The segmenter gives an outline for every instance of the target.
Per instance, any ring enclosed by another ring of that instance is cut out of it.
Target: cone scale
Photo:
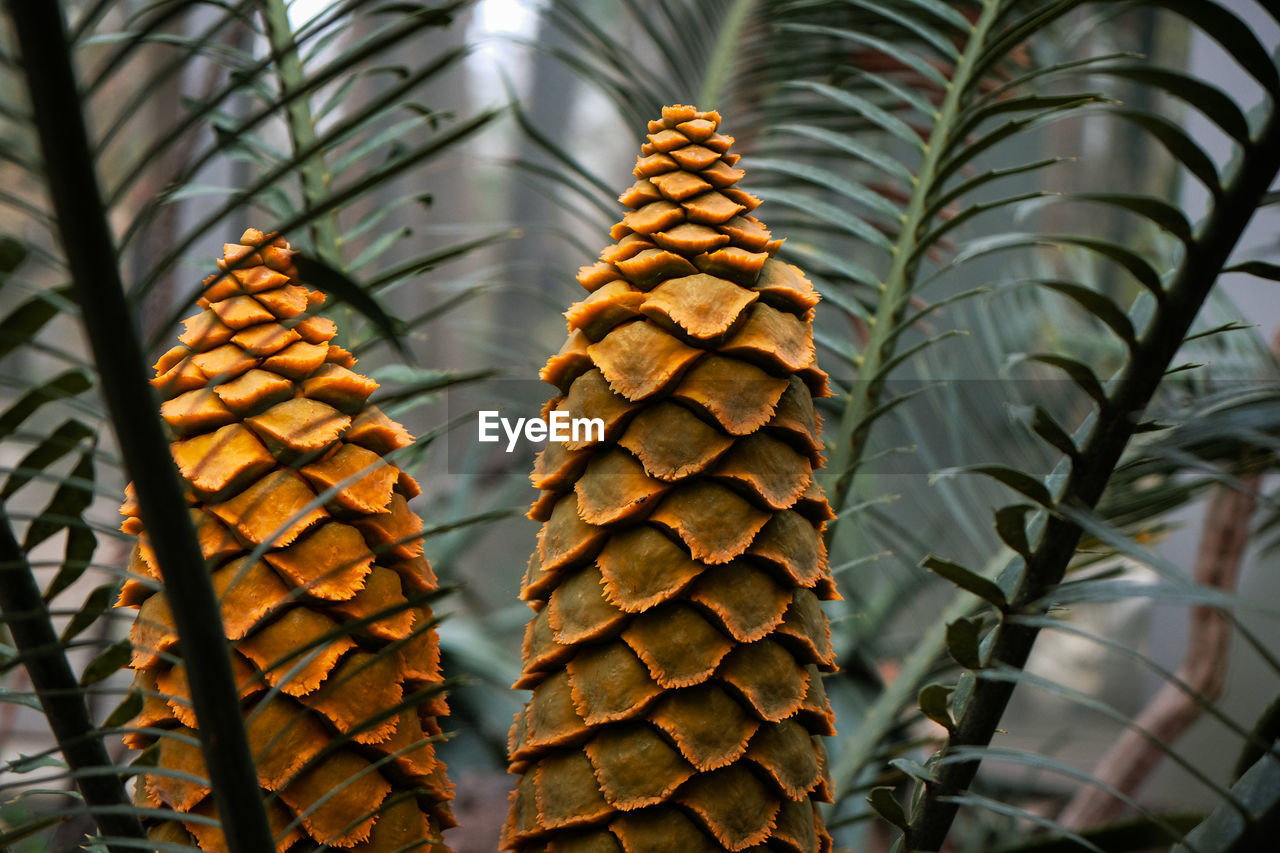
[[[454,823],[448,806],[453,791],[430,740],[441,732],[437,717],[447,713],[429,598],[438,583],[422,553],[421,522],[406,506],[420,491],[414,479],[382,457],[411,443],[412,437],[367,400],[377,383],[355,372],[352,354],[331,343],[337,327],[312,312],[325,298],[299,283],[289,244],[250,228],[218,261],[221,273],[206,279],[199,313],[186,320],[182,343],[160,358],[153,383],[163,400],[161,413],[174,435],[172,454],[188,486],[189,509],[220,605],[255,761],[279,853],[334,849],[373,853],[407,850],[445,851],[439,834]],[[151,839],[226,851],[209,787],[180,774],[207,780],[180,647],[158,568],[131,497],[122,508],[124,531],[138,536],[118,605],[140,610],[131,633],[135,682],[145,701],[125,742],[133,748],[154,750],[156,771],[139,775],[135,798],[143,805],[173,809],[178,817],[151,826]]]
[[[820,533],[832,513],[812,473],[823,461],[814,397],[826,394],[826,377],[813,361],[812,310],[819,298],[800,270],[773,257],[781,245],[751,213],[759,201],[735,186],[742,175],[717,113],[676,105],[651,124],[634,172],[638,181],[619,198],[630,210],[609,234],[615,242],[577,276],[588,295],[567,311],[569,338],[540,374],[560,390],[545,409],[605,422],[604,439],[546,445],[531,476],[541,493],[529,515],[543,524],[521,590],[535,614],[526,631],[520,687],[533,692],[510,731],[510,770],[519,776],[503,838],[504,849],[529,853],[667,853],[671,851],[829,851],[832,845],[813,803],[830,799],[821,737],[835,732],[819,674],[835,670],[828,625],[818,601],[837,597]]]

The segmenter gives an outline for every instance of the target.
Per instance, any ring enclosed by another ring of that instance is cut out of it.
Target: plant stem
[[[307,89],[307,81],[283,0],[268,0],[262,6],[260,13],[268,39],[280,88],[280,96],[285,105],[286,122],[294,154],[309,152],[300,162],[298,169],[302,187],[303,202],[306,208],[318,208],[329,195],[330,179],[317,138],[309,101],[307,97],[290,97],[291,93]],[[342,269],[340,238],[335,214],[331,211],[313,219],[310,227],[313,250],[318,258],[334,269]]]
[[[707,69],[697,100],[698,108],[704,110],[717,109],[725,95],[726,86],[734,69],[734,59],[740,48],[743,30],[751,19],[758,0],[736,0],[725,16],[707,63]]]
[[[28,560],[15,536],[4,508],[0,505],[0,611],[27,670],[46,719],[99,829],[106,836],[143,839],[144,831],[138,818],[128,811],[129,800],[120,778],[117,766],[113,763],[91,718],[80,688],[58,639]],[[114,853],[123,853],[127,848],[113,844],[108,847]]]
[[[881,292],[849,397],[836,432],[829,471],[836,477],[831,490],[831,504],[839,517],[847,503],[854,479],[853,475],[863,451],[870,426],[867,417],[877,407],[883,381],[882,368],[892,357],[903,313],[909,306],[917,255],[916,249],[937,172],[961,107],[961,99],[967,92],[1002,3],[986,0],[963,53],[957,61],[942,104],[939,108],[912,191],[893,250],[890,269],[880,287]],[[828,527],[828,537],[832,536],[838,520]]]
[[[201,742],[228,847],[232,853],[258,853],[275,849],[244,728],[218,603],[198,544],[146,372],[144,356],[122,284],[118,260],[102,201],[59,3],[9,0],[7,7],[14,24],[59,233],[106,402],[127,469],[133,476],[141,514],[157,556],[184,655]]]
[[[1068,478],[1057,504],[1092,512],[1145,409],[1233,249],[1280,168],[1280,109],[1272,111],[1259,137],[1242,151],[1239,171],[1223,193],[1155,311],[1151,323],[1115,384],[1090,436]],[[937,851],[945,838],[959,808],[954,799],[969,788],[979,768],[980,760],[940,763],[936,782],[928,785],[915,810],[907,834],[907,849]],[[1040,542],[1028,560],[1019,587],[1010,602],[1011,613],[1027,611],[1062,579],[1083,532],[1080,527],[1060,514],[1050,514]],[[989,745],[1014,689],[1014,681],[985,679],[980,678],[942,755],[958,748]],[[987,663],[1022,669],[1040,630],[1036,626],[1007,623],[999,627]]]

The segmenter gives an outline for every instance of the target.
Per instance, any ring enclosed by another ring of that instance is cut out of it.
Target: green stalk
[[[1002,4],[993,0],[986,0],[963,53],[958,60],[943,101],[937,113],[929,140],[923,147],[924,158],[914,182],[912,192],[892,254],[890,270],[880,286],[881,293],[875,314],[870,320],[870,333],[836,433],[829,470],[836,478],[830,490],[832,505],[838,516],[847,504],[853,481],[853,470],[861,457],[870,425],[865,419],[879,404],[883,367],[892,358],[902,316],[908,306],[916,267],[916,243],[926,222],[927,202],[934,189],[934,181],[954,125],[962,107],[961,100],[971,85],[987,40]],[[827,528],[831,537],[838,521]]]
[[[310,152],[298,166],[304,205],[308,209],[320,207],[329,196],[331,177],[327,170],[322,150],[318,146],[316,132],[308,98],[290,95],[307,89],[307,81],[284,0],[266,0],[260,12],[275,65],[281,99],[285,104],[286,121],[293,153]],[[341,240],[335,213],[329,212],[315,218],[310,225],[311,239],[316,256],[333,269],[342,270]]]
[[[4,508],[0,505],[0,611],[29,674],[44,715],[96,823],[106,837],[141,839],[145,837],[140,821],[129,809],[129,799],[124,789],[117,766],[111,761],[58,638],[28,560],[15,537]],[[128,847],[115,843],[107,845],[113,853],[123,853]]]
[[[146,362],[125,293],[90,146],[59,3],[9,0],[7,7],[15,31],[60,239],[103,392],[127,471],[133,475],[141,514],[157,557],[183,651],[204,755],[229,849],[233,853],[259,853],[275,849],[245,732],[218,603],[198,545],[146,371]]]
[[[1280,109],[1273,109],[1259,137],[1242,151],[1239,171],[1224,191],[1157,307],[1147,330],[1118,379],[1057,500],[1057,505],[1093,511],[1130,438],[1239,238],[1280,170]],[[933,851],[941,848],[960,805],[953,800],[969,788],[981,764],[978,759],[939,764],[935,782],[926,785],[907,830],[907,849]],[[1032,612],[1033,605],[1061,581],[1083,533],[1080,527],[1059,513],[1049,514],[1043,536],[1028,560],[1018,588],[1009,603],[1009,613]],[[983,679],[980,672],[975,688],[940,756],[968,747],[986,747],[994,736],[1015,687],[1015,681]],[[1023,623],[1003,623],[997,630],[986,664],[1023,669],[1040,628]]]
[[[724,18],[708,61],[706,74],[696,102],[699,109],[707,110],[716,109],[720,103],[735,65],[734,58],[742,41],[742,35],[757,6],[757,0],[736,0]]]

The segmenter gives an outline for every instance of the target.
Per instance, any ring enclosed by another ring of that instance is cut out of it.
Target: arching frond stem
[[[1056,504],[1090,512],[1097,504],[1139,420],[1244,229],[1280,170],[1280,110],[1273,110],[1260,134],[1242,151],[1239,170],[1221,196],[1155,310],[1150,323],[1123,372],[1118,376]],[[938,851],[959,808],[954,798],[966,792],[980,767],[980,759],[940,764],[935,782],[927,784],[907,830],[907,849]],[[1083,533],[1080,527],[1061,513],[1050,513],[1041,542],[1031,554],[1018,587],[1009,604],[1011,612],[1025,611],[1061,581]],[[989,745],[1014,689],[1014,681],[982,679],[980,672],[975,688],[941,754],[964,748]],[[1040,630],[1034,625],[1007,623],[999,627],[987,661],[1022,669]]]
[[[717,34],[713,49],[707,64],[707,72],[702,84],[697,103],[708,109],[714,109],[722,103],[734,66],[733,58],[740,48],[744,29],[750,21],[759,0],[734,0]]]
[[[913,276],[918,258],[917,243],[925,226],[929,199],[934,191],[935,177],[944,158],[950,136],[957,126],[963,99],[973,81],[1002,5],[994,0],[985,1],[962,54],[957,61],[943,101],[934,120],[933,129],[923,148],[923,160],[913,181],[910,200],[905,210],[899,235],[893,247],[890,269],[880,286],[880,295],[848,403],[845,407],[833,440],[831,471],[836,479],[831,490],[832,505],[840,515],[848,500],[854,473],[870,423],[868,415],[878,407],[884,367],[892,357],[899,324],[910,303]]]
[[[289,97],[289,92],[304,91],[308,88],[306,76],[295,42],[285,3],[281,0],[267,0],[260,13],[268,39],[282,98],[285,104],[286,120],[294,155],[304,151],[312,152],[299,164],[298,170],[302,187],[304,208],[316,207],[328,197],[330,178],[324,159],[323,150],[319,148],[309,100],[305,97]],[[339,232],[335,212],[331,211],[314,219],[311,224],[311,237],[315,254],[328,265],[336,269],[342,269]]]

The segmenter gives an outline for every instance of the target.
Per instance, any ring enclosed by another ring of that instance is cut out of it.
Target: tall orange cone
[[[675,105],[652,123],[634,172],[638,181],[619,198],[631,210],[609,235],[615,240],[577,279],[590,294],[568,310],[569,340],[541,373],[560,390],[546,411],[601,420],[604,434],[546,445],[531,476],[542,493],[529,515],[543,524],[521,593],[536,613],[526,632],[523,676],[516,686],[534,691],[511,731],[511,772],[521,775],[504,832],[504,848],[525,853],[651,853],[764,850],[816,853],[832,846],[813,803],[830,799],[821,736],[834,734],[820,673],[835,669],[829,627],[818,601],[837,597],[820,533],[831,511],[813,476],[822,450],[813,396],[826,394],[826,377],[816,366],[811,321],[818,296],[800,270],[773,257],[781,244],[750,214],[759,200],[734,186],[743,177],[717,114]]]
[[[206,280],[199,313],[186,320],[182,343],[160,358],[154,383],[164,400],[161,413],[175,435],[172,454],[189,487],[190,512],[221,607],[262,792],[281,853],[334,848],[365,853],[445,851],[440,832],[454,824],[448,804],[453,792],[431,742],[447,709],[442,693],[437,637],[427,597],[438,584],[423,554],[422,523],[406,505],[420,490],[413,478],[382,457],[411,443],[411,435],[366,400],[378,384],[355,372],[352,354],[331,343],[337,327],[311,312],[325,297],[300,284],[288,243],[251,229],[223,250],[222,273]],[[146,700],[125,741],[136,749],[155,748],[155,767],[138,778],[138,801],[176,811],[177,816],[150,828],[152,839],[188,843],[212,852],[226,849],[208,785],[193,779],[207,779],[182,654],[155,558],[132,500],[126,501],[124,530],[139,536],[119,604],[140,609],[132,631],[134,680]]]

